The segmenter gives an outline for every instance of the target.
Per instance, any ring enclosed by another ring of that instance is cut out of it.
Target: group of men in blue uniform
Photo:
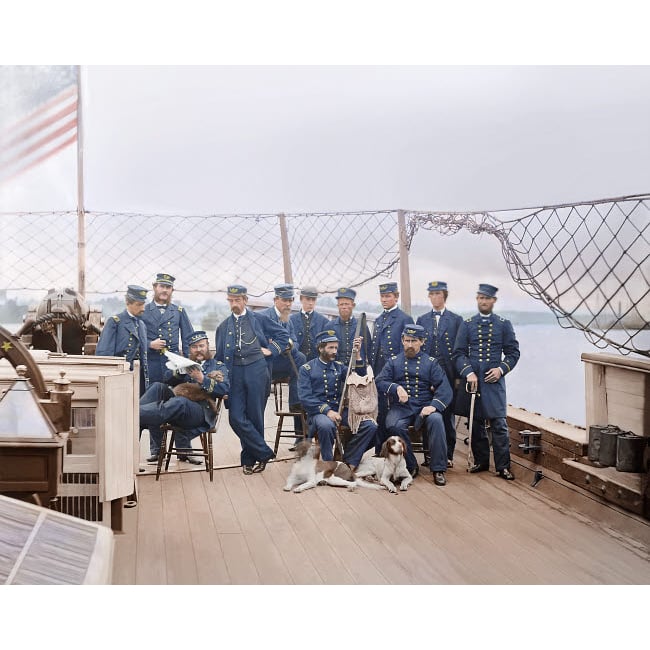
[[[126,297],[126,310],[108,320],[97,347],[97,354],[124,356],[132,363],[139,358],[142,374],[141,427],[150,427],[151,462],[157,457],[160,445],[159,425],[167,421],[186,428],[186,443],[213,421],[205,404],[175,396],[171,388],[177,382],[198,382],[209,397],[227,396],[229,423],[241,442],[241,464],[245,475],[261,472],[275,455],[264,439],[264,412],[272,379],[289,378],[289,408],[306,412],[309,438],[317,435],[323,460],[332,460],[337,427],[347,423],[347,411],[340,406],[348,367],[363,377],[370,365],[379,395],[377,420],[363,419],[344,450],[343,461],[356,468],[365,452],[374,447],[377,455],[388,436],[399,435],[407,442],[406,464],[413,477],[419,472],[408,432],[411,425],[425,434],[429,452],[424,464],[432,471],[435,485],[446,485],[446,469],[454,465],[456,396],[465,389],[476,394],[471,440],[474,463],[468,470],[473,473],[489,470],[488,426],[491,433],[495,468],[499,476],[512,481],[506,413],[505,375],[518,363],[519,349],[511,322],[493,313],[498,288],[480,283],[477,294],[478,313],[466,320],[446,308],[448,289],[446,282],[430,282],[427,291],[433,309],[416,320],[398,308],[399,294],[396,282],[387,282],[378,286],[383,311],[375,321],[373,334],[354,317],[356,291],[341,287],[336,294],[339,316],[331,321],[315,310],[318,293],[315,287],[303,287],[300,293],[301,311],[291,314],[295,288],[289,283],[275,286],[274,306],[258,313],[247,308],[247,289],[241,285],[229,285],[227,298],[231,313],[215,330],[215,358],[211,357],[206,332],[194,332],[185,311],[171,302],[174,277],[158,273],[154,287],[154,300],[145,307],[147,289],[130,284]],[[181,345],[183,352],[201,365],[179,377],[165,368],[165,349],[179,353]],[[301,437],[300,418],[295,418],[296,436]]]

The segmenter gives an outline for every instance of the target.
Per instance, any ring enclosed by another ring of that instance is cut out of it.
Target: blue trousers
[[[191,430],[203,429],[207,430],[209,426],[205,419],[204,407],[200,404],[183,397],[176,397],[171,389],[167,384],[160,382],[153,382],[145,392],[140,399],[140,427],[149,429],[150,437],[150,455],[158,455],[163,437],[160,424],[169,423],[184,430],[175,433],[175,441],[176,447],[191,449],[191,440],[199,434]]]
[[[413,424],[423,405],[407,404],[392,404],[386,418],[386,426],[389,436],[396,435],[402,437],[405,441],[407,446],[406,459],[407,469],[412,472],[417,466],[417,461],[414,455],[410,438],[408,434],[408,427]],[[442,414],[436,411],[425,418],[425,428],[428,439],[430,458],[430,468],[432,472],[445,472],[447,468],[447,447],[444,423]]]
[[[354,434],[344,450],[343,461],[354,467],[358,466],[364,453],[374,446],[378,427],[369,419],[360,424],[358,432]],[[317,433],[321,452],[321,459],[325,461],[333,461],[333,450],[336,434],[336,425],[327,415],[317,414],[308,418],[309,437],[313,438]],[[347,412],[344,410],[342,423],[347,426]]]
[[[442,414],[446,438],[447,448],[447,456],[449,460],[453,460],[454,452],[456,444],[456,438],[455,417],[451,404]]]
[[[242,449],[240,457],[241,466],[252,466],[258,461],[267,461],[274,456],[272,449],[267,445],[264,439],[264,413],[270,382],[270,375],[267,363],[263,358],[253,363],[245,366],[233,365],[230,378],[230,391],[228,399],[229,424],[240,440]]]
[[[288,377],[289,381],[288,385],[289,389],[289,408],[296,405],[300,406],[300,401],[298,397],[297,382],[297,376],[293,366],[287,356],[284,354],[274,359],[272,367],[272,380]],[[304,354],[294,348],[290,352],[297,369],[306,362],[306,358]],[[300,417],[294,417],[294,430],[297,435],[296,441],[301,440],[302,428],[302,421]]]
[[[489,421],[492,437],[492,444],[495,468],[497,472],[510,467],[509,434],[506,418],[495,418],[487,420],[475,416],[472,425],[472,430],[471,445],[475,463],[489,467],[490,455],[488,434],[485,423]]]

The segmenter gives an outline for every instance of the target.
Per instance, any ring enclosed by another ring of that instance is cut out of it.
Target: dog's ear
[[[398,437],[399,440],[402,445],[403,450],[403,454],[406,454],[407,446],[405,439],[401,437]]]
[[[380,455],[382,457],[387,458],[389,454],[389,439],[387,439],[383,444],[381,448]]]

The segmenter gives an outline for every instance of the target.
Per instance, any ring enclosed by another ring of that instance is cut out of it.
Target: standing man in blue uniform
[[[354,338],[357,326],[357,318],[352,315],[355,305],[356,291],[350,288],[339,288],[336,295],[337,307],[339,312],[339,316],[332,320],[329,325],[336,333],[339,340],[338,355],[338,360],[347,367],[352,356]],[[372,340],[369,329],[366,325],[365,331],[359,333],[363,338],[360,352],[362,359],[365,365],[372,344]]]
[[[341,416],[338,411],[342,396],[348,368],[336,360],[339,341],[333,329],[318,333],[317,338],[318,356],[302,366],[299,371],[298,389],[301,402],[308,416],[309,438],[318,435],[322,461],[333,461],[333,448],[338,424],[347,424],[347,409],[343,410]],[[363,420],[346,446],[342,460],[354,470],[358,466],[364,453],[374,445],[377,427],[373,420]],[[366,374],[366,366],[359,353],[362,337],[355,339],[353,351],[356,361],[356,370],[361,376]]]
[[[140,396],[144,393],[149,384],[147,349],[147,329],[141,318],[145,305],[147,290],[139,285],[128,285],[127,292],[125,296],[126,309],[122,312],[109,318],[106,322],[100,335],[95,352],[95,356],[123,356],[130,364],[130,369],[133,370],[135,359],[140,361]]]
[[[306,286],[301,289],[300,296],[301,308],[300,312],[291,315],[290,317],[296,336],[297,343],[299,351],[304,354],[307,360],[317,357],[316,337],[318,333],[328,328],[329,321],[325,316],[315,311],[315,307],[318,295],[317,289],[312,286]]]
[[[448,290],[447,283],[442,281],[431,281],[428,286],[428,296],[432,306],[432,310],[418,317],[416,323],[422,326],[426,333],[425,352],[436,359],[445,372],[450,385],[455,394],[457,373],[452,357],[454,345],[459,327],[463,320],[461,316],[450,311],[446,307],[446,301],[448,297]],[[446,408],[443,414],[447,444],[448,467],[453,467],[453,458],[456,442],[456,432],[454,410],[454,399],[451,404]]]
[[[507,480],[515,480],[510,466],[509,435],[506,418],[507,406],[505,374],[513,370],[520,356],[519,345],[511,322],[493,313],[498,288],[488,284],[480,284],[476,297],[479,313],[461,323],[455,345],[453,355],[459,375],[469,384],[472,391],[478,390],[472,425],[471,446],[475,463],[469,470],[470,474],[489,470],[489,443],[486,426],[490,426],[495,467],[498,475]]]
[[[213,427],[216,421],[216,413],[209,401],[225,396],[229,389],[228,373],[224,364],[213,357],[210,351],[208,337],[205,331],[197,331],[189,336],[189,358],[197,362],[197,366],[192,367],[182,374],[165,369],[165,382],[153,382],[140,399],[140,427],[149,429],[150,439],[150,456],[146,462],[157,462],[162,439],[161,425],[167,422],[183,430],[175,432],[175,445],[177,449],[191,450],[193,438]],[[187,383],[198,386],[203,392],[204,399],[196,401],[180,395],[176,396],[171,386]],[[195,457],[180,453],[177,460],[199,465],[202,461]]]
[[[232,313],[216,328],[215,339],[216,357],[224,361],[230,376],[230,391],[227,402],[229,413],[229,423],[241,442],[241,464],[245,475],[264,471],[266,465],[275,455],[264,439],[264,411],[270,388],[271,363],[289,347],[289,336],[286,329],[260,313],[247,310],[247,288],[241,285],[229,285],[227,299]]]
[[[297,386],[298,376],[297,371],[306,361],[306,356],[297,349],[297,338],[290,318],[292,305],[294,300],[294,289],[292,284],[282,284],[274,287],[275,296],[273,306],[260,312],[286,329],[291,341],[291,349],[283,352],[281,356],[274,359],[272,365],[272,372],[271,379],[275,380],[288,377],[289,399],[289,411],[298,411],[302,409],[298,396]],[[298,416],[294,416],[294,430],[297,436],[296,444],[302,434],[302,419]],[[288,450],[295,451],[295,445]]]
[[[406,464],[410,473],[415,477],[418,469],[407,428],[414,424],[419,415],[424,420],[423,425],[426,429],[429,445],[430,461],[429,465],[436,485],[442,486],[446,485],[447,449],[444,424],[442,415],[452,401],[452,391],[444,371],[435,359],[424,352],[423,348],[426,332],[422,326],[410,324],[405,327],[401,338],[404,351],[388,360],[376,379],[378,391],[385,394],[391,401],[385,423],[388,434],[402,437],[407,442]]]
[[[399,293],[397,283],[390,282],[379,285],[380,299],[383,311],[374,323],[370,360],[370,364],[373,370],[376,379],[387,360],[403,351],[401,336],[405,326],[414,323],[413,318],[398,307]],[[388,436],[384,425],[388,407],[387,400],[380,395],[378,405],[378,438],[376,442],[375,453],[379,455],[384,441]]]
[[[177,354],[181,354],[181,343],[183,355],[187,356],[189,351],[189,338],[192,333],[193,329],[186,311],[182,307],[171,303],[175,278],[169,274],[158,273],[153,286],[154,295],[152,301],[146,305],[142,318],[147,328],[149,373],[150,382],[162,382],[165,375],[167,357],[163,354],[165,349]]]

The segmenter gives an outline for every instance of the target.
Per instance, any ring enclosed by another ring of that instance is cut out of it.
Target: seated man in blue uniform
[[[294,330],[299,351],[304,354],[307,360],[309,360],[317,356],[316,343],[316,338],[318,333],[328,328],[328,319],[322,314],[315,311],[315,306],[317,301],[318,293],[317,289],[312,286],[306,286],[301,289],[299,299],[301,304],[301,308],[300,312],[292,314],[290,317]]]
[[[275,358],[272,364],[272,380],[288,378],[289,398],[289,410],[294,412],[302,409],[298,396],[297,386],[298,376],[298,370],[306,361],[305,355],[297,349],[295,332],[290,318],[292,305],[294,300],[294,288],[292,284],[281,284],[274,287],[274,305],[260,312],[286,329],[291,340],[291,349],[284,351],[280,357]],[[294,416],[294,429],[297,436],[296,443],[302,438],[302,419],[298,416]],[[288,450],[295,451],[295,445]]]
[[[436,485],[442,486],[446,485],[447,455],[446,438],[442,414],[451,402],[452,391],[444,371],[433,357],[426,354],[422,350],[426,333],[421,325],[408,325],[403,329],[402,340],[404,351],[388,360],[376,380],[378,392],[386,395],[391,402],[386,418],[386,428],[389,436],[394,435],[402,437],[407,445],[406,462],[408,471],[415,477],[419,471],[408,432],[408,427],[415,424],[418,417],[422,418],[428,439],[430,458],[430,467]]]
[[[445,307],[448,296],[448,287],[446,282],[440,281],[431,281],[428,286],[428,296],[432,306],[432,310],[418,317],[416,323],[424,327],[427,335],[424,348],[425,353],[435,358],[444,370],[451,387],[454,392],[458,375],[452,358],[453,348],[458,330],[463,319],[460,315],[453,313]],[[443,414],[447,444],[448,467],[453,467],[453,459],[456,442],[456,434],[454,410],[454,399],[451,404],[446,408]]]
[[[158,273],[153,285],[154,296],[151,302],[146,305],[142,318],[147,328],[149,377],[150,383],[163,381],[165,375],[167,358],[164,353],[165,349],[177,354],[182,354],[188,357],[189,349],[189,338],[193,331],[188,315],[184,308],[171,302],[174,289],[174,277],[165,273]]]
[[[215,339],[216,356],[224,361],[229,372],[231,386],[227,402],[230,426],[241,441],[241,464],[245,475],[264,471],[267,464],[274,456],[272,449],[266,444],[264,437],[264,411],[270,389],[271,364],[289,347],[289,332],[266,315],[246,309],[248,297],[246,287],[239,285],[229,285],[227,299],[232,313],[216,328]]]
[[[347,425],[347,409],[343,410],[341,416],[338,411],[348,368],[336,360],[339,341],[334,330],[325,330],[316,336],[318,356],[302,366],[299,371],[298,391],[301,402],[308,416],[309,438],[318,435],[322,461],[333,460],[333,450],[337,425]],[[342,460],[354,470],[358,466],[364,453],[374,446],[377,429],[376,423],[372,420],[363,420],[345,448]],[[353,352],[356,360],[356,372],[361,375],[366,375],[366,364],[361,360],[360,350],[362,336],[354,340]]]
[[[353,316],[353,312],[355,305],[356,291],[350,288],[338,288],[336,295],[337,307],[340,315],[334,319],[329,323],[329,327],[335,330],[337,336],[340,342],[337,356],[337,360],[347,366],[352,356],[352,351],[358,320]],[[363,342],[360,350],[363,361],[365,364],[371,348],[372,340],[368,326],[366,326],[364,331],[359,333],[363,338]]]
[[[150,456],[146,462],[157,462],[162,439],[161,424],[168,423],[183,430],[175,432],[175,447],[191,451],[193,438],[214,426],[216,419],[214,400],[227,394],[229,389],[228,373],[224,364],[213,357],[209,347],[208,337],[205,331],[197,331],[189,336],[189,359],[197,363],[184,373],[165,369],[165,382],[153,382],[140,399],[140,427],[149,429],[150,436]],[[200,465],[202,461],[197,458],[179,453],[178,460]]]
[[[149,384],[147,345],[147,334],[146,327],[141,317],[144,312],[147,292],[146,288],[136,285],[128,285],[127,292],[125,296],[126,309],[120,313],[109,318],[104,325],[97,344],[95,354],[97,356],[112,356],[125,357],[130,364],[130,369],[133,370],[135,359],[140,361],[140,396],[144,393]]]
[[[480,284],[476,297],[479,313],[461,322],[454,348],[454,358],[459,374],[469,385],[471,391],[478,391],[473,416],[471,440],[471,448],[475,464],[469,468],[470,474],[489,470],[490,460],[490,445],[485,425],[490,426],[495,467],[498,476],[507,480],[515,480],[510,466],[509,433],[506,420],[507,406],[505,375],[513,370],[520,357],[519,345],[511,322],[493,313],[498,288],[488,284]]]
[[[371,352],[369,361],[376,378],[388,359],[402,352],[401,336],[405,326],[414,322],[412,317],[398,307],[399,294],[397,282],[388,282],[379,285],[380,299],[383,310],[374,323]],[[380,454],[381,448],[388,435],[385,426],[385,421],[388,405],[386,400],[379,396],[378,407],[378,425],[379,431],[375,449],[376,455]]]

